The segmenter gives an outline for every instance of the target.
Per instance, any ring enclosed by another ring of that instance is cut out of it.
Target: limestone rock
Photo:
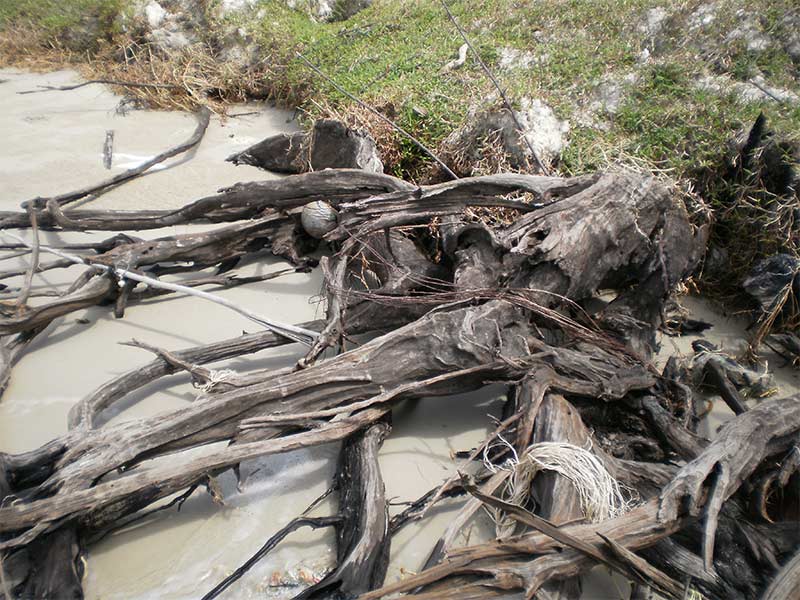
[[[257,0],[222,0],[219,8],[222,16],[237,12],[239,12],[253,8],[257,4]]]
[[[576,113],[575,118],[580,125],[605,130],[610,129],[611,124],[607,118],[616,115],[622,105],[629,90],[638,82],[640,77],[637,72],[633,71],[623,75],[609,75],[603,78],[593,89],[588,98]]]
[[[711,26],[716,21],[719,8],[716,2],[700,4],[695,11],[689,15],[688,21],[689,29],[692,30],[705,29]]]
[[[147,41],[156,49],[166,53],[182,49],[200,41],[199,32],[207,28],[203,11],[198,11],[196,5],[188,0],[141,0],[133,6],[133,22],[122,22],[123,28],[140,32]]]
[[[548,63],[551,56],[547,53],[538,54],[528,51],[524,51],[514,48],[507,47],[500,50],[499,60],[498,65],[501,70],[528,69]]]
[[[762,29],[758,19],[755,15],[747,13],[740,10],[737,14],[739,21],[739,25],[729,32],[725,39],[726,44],[737,40],[743,42],[748,52],[754,53],[763,52],[773,46],[774,42]]]
[[[781,21],[778,35],[781,43],[785,51],[796,65],[800,66],[800,10],[785,15]]]
[[[663,7],[655,7],[646,11],[643,21],[639,25],[639,30],[646,35],[648,44],[652,47],[656,47],[660,45],[660,37],[665,27],[666,20],[669,16],[668,11]]]
[[[193,33],[182,28],[175,23],[171,23],[166,26],[151,31],[147,36],[148,41],[163,51],[171,51],[183,49],[198,41]]]
[[[702,77],[694,83],[700,89],[722,94],[735,93],[744,103],[765,102],[781,102],[795,105],[800,103],[800,97],[793,91],[770,85],[761,74],[752,77],[748,82],[735,81],[725,75],[709,75]]]
[[[557,162],[566,143],[564,138],[569,129],[569,122],[558,119],[551,108],[541,100],[524,98],[515,114],[521,126],[520,132],[513,117],[507,109],[494,105],[487,108],[475,108],[470,111],[465,123],[443,142],[443,153],[448,163],[462,175],[469,175],[481,172],[483,165],[489,170],[505,167],[515,170],[535,171],[535,163],[528,142],[544,165],[552,165]]]
[[[285,0],[287,5],[291,8],[305,12],[310,16],[315,19],[323,21],[342,21],[348,19],[360,11],[368,7],[372,4],[373,0]]]
[[[229,157],[226,160],[235,164],[246,164],[268,170],[284,173],[297,173],[320,170],[327,168],[353,168],[379,173],[383,172],[383,165],[373,139],[364,131],[350,128],[340,121],[329,119],[321,119],[316,121],[310,133],[298,133],[288,136],[282,134],[268,138],[259,143]]]
[[[151,0],[141,8],[142,15],[145,19],[148,26],[152,31],[162,26],[167,16],[167,12],[159,3],[154,0]]]

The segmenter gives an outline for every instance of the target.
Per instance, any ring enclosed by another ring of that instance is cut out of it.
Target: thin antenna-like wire
[[[323,72],[299,51],[295,55],[302,60],[306,65],[340,92],[363,108],[375,115],[403,135],[429,156],[453,179],[460,179],[457,175],[437,156],[426,146],[420,141],[387,117],[358,98],[346,90],[330,77]]]
[[[542,174],[546,175],[550,175],[550,173],[538,156],[532,145],[524,133],[523,128],[505,93],[496,78],[472,45],[462,27],[460,26],[444,0],[440,1],[449,18],[459,32],[464,41],[475,56],[478,62],[486,74],[491,80],[501,97],[507,110],[509,111],[521,136],[528,147],[537,166]]]

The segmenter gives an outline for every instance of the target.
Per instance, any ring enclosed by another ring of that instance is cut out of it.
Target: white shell
[[[305,231],[312,237],[319,239],[323,238],[326,234],[337,227],[337,212],[331,205],[323,201],[315,201],[304,205],[301,215],[301,223]]]

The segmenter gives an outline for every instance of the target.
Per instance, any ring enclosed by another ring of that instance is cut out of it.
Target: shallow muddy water
[[[112,535],[89,548],[84,585],[87,599],[194,598],[201,596],[253,554],[265,540],[308,505],[329,486],[337,448],[325,447],[250,462],[242,466],[244,480],[240,487],[230,472],[221,477],[225,506],[215,505],[208,494],[196,492],[177,513],[174,508]],[[0,127],[5,142],[0,150],[0,210],[15,210],[25,199],[77,189],[132,166],[186,139],[196,126],[192,116],[179,113],[132,111],[123,117],[114,111],[120,99],[102,86],[89,86],[72,91],[19,95],[18,91],[77,82],[75,73],[30,74],[6,69],[0,72]],[[134,339],[172,350],[232,337],[256,325],[225,308],[195,298],[177,297],[130,306],[123,319],[114,319],[110,307],[96,307],[66,316],[36,341],[14,369],[11,382],[0,403],[0,452],[18,452],[32,449],[66,431],[66,416],[71,406],[107,380],[151,360],[149,353],[119,344]],[[454,451],[468,449],[482,439],[502,405],[501,389],[408,404],[394,411],[394,429],[379,455],[389,497],[395,502],[413,500],[455,472]],[[272,134],[296,130],[291,113],[261,106],[241,106],[231,113],[258,112],[222,122],[215,116],[199,148],[89,203],[92,208],[174,208],[236,182],[274,177],[266,172],[223,162],[226,156]],[[299,591],[291,585],[305,582],[325,571],[335,557],[331,534],[300,531],[294,534],[224,594],[225,598],[290,597]],[[308,274],[295,274],[217,293],[274,319],[294,323],[322,317],[319,271]],[[446,502],[421,524],[407,526],[393,541],[389,580],[420,568],[434,542],[448,524],[459,502]],[[185,377],[178,375],[135,396],[139,401],[110,417],[119,422],[185,406],[198,395]],[[741,323],[719,317],[704,302],[689,300],[693,312],[718,324],[708,337],[731,348],[741,339]],[[293,346],[236,360],[224,366],[241,371],[290,364],[300,356],[300,348]],[[596,572],[584,582],[588,598],[627,598],[627,584]],[[37,290],[72,279],[76,270],[51,271],[36,280]],[[102,151],[106,130],[114,130],[114,160],[110,171],[103,167]],[[286,266],[281,261],[266,257],[247,266],[245,272],[266,272]],[[92,234],[41,234],[44,243],[86,240]],[[664,340],[665,353],[689,350],[690,338]],[[136,234],[148,238],[186,232],[193,228],[181,226]],[[782,394],[798,388],[797,373],[782,371]],[[709,427],[710,433],[727,414],[723,407]],[[314,514],[323,515],[333,507],[324,503]],[[15,261],[3,261],[3,269],[11,268]]]
[[[207,494],[195,493],[180,510],[157,513],[153,518],[107,538],[89,549],[85,583],[86,598],[194,598],[203,594],[255,552],[265,540],[327,489],[335,466],[336,447],[290,453],[243,465],[245,480],[240,492],[231,474],[221,476],[225,507],[216,506]],[[13,371],[12,380],[0,403],[0,451],[17,452],[32,449],[65,431],[69,407],[109,379],[152,360],[148,353],[118,344],[133,338],[172,350],[233,337],[257,326],[227,309],[196,298],[178,297],[129,306],[123,319],[115,319],[108,307],[97,307],[67,316],[32,346]],[[71,91],[21,95],[15,93],[42,85],[63,85],[77,81],[74,73],[62,72],[36,75],[7,70],[0,72],[1,128],[6,142],[0,152],[1,210],[16,210],[22,200],[79,188],[130,167],[187,138],[196,126],[191,114],[133,111],[122,117],[114,112],[120,99],[101,86],[90,86]],[[241,106],[231,113],[255,112],[259,114],[213,121],[198,149],[158,170],[90,202],[91,208],[175,208],[235,182],[271,178],[269,173],[223,162],[225,157],[267,136],[296,129],[289,112],[258,106]],[[484,394],[435,400],[398,410],[394,431],[380,454],[389,496],[398,501],[413,500],[453,472],[452,451],[470,447],[486,433],[487,414],[498,412],[499,402]],[[297,590],[285,585],[310,579],[330,565],[334,555],[329,534],[298,531],[228,591],[227,597],[291,597]],[[294,323],[321,317],[319,271],[218,292],[223,296],[277,320]],[[198,395],[186,378],[178,375],[137,395],[141,400],[113,417],[118,422],[184,406]],[[419,568],[433,542],[449,522],[447,510],[439,510],[429,520],[423,540],[412,526],[395,540],[390,578]],[[239,371],[289,364],[301,356],[297,345],[244,358],[225,365]],[[102,149],[106,130],[114,130],[115,160],[109,172],[102,165]],[[38,277],[35,290],[73,278],[77,268]],[[267,256],[244,272],[266,272],[287,266],[283,262]],[[44,243],[86,240],[87,234],[41,234]],[[186,233],[192,228],[180,226],[138,233],[142,238]],[[325,513],[325,504],[315,514]]]

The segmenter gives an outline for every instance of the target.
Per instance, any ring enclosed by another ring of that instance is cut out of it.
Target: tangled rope
[[[503,470],[510,472],[501,494],[505,501],[520,506],[525,506],[531,498],[531,485],[537,473],[547,471],[558,473],[570,480],[578,494],[582,513],[591,522],[599,522],[622,515],[632,507],[633,501],[620,483],[611,476],[601,461],[589,450],[568,443],[556,442],[542,442],[530,446],[521,458],[511,445],[501,435],[498,442],[484,450],[484,465],[493,473]],[[494,508],[490,513],[495,523],[497,537],[502,539],[512,535],[516,526],[516,521]],[[510,451],[512,456],[500,465],[494,465],[488,457],[488,450],[499,445]]]

